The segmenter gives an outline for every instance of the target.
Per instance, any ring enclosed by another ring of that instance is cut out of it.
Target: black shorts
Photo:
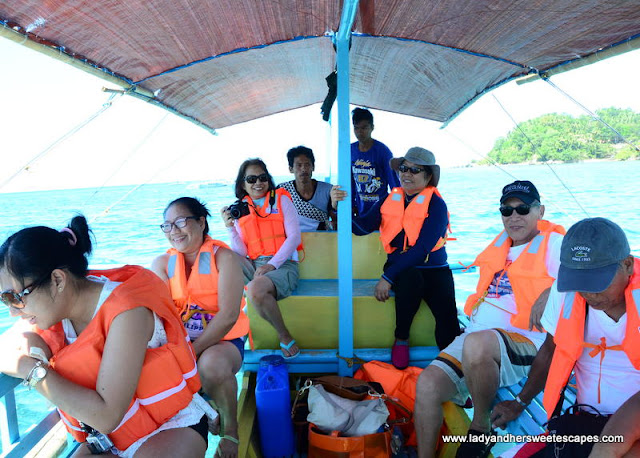
[[[199,422],[196,424],[188,426],[195,431],[202,437],[205,442],[205,444],[208,444],[208,417],[205,415],[203,415]]]

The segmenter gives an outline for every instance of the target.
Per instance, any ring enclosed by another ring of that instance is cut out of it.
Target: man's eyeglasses
[[[515,210],[519,215],[528,215],[533,207],[537,207],[538,205],[521,204],[515,207],[507,206],[500,206],[499,210],[503,217],[507,217],[511,216]]]
[[[198,221],[199,217],[193,216],[187,216],[189,217],[184,217],[176,219],[173,223],[166,222],[160,225],[161,230],[165,233],[170,233],[174,225],[178,228],[183,228],[187,226],[188,219],[193,219]]]
[[[404,165],[400,165],[398,168],[399,172],[406,173],[404,172],[409,172],[414,175],[424,171],[425,170],[424,168],[416,167],[415,166],[409,167]]]
[[[258,180],[262,182],[267,182],[268,180],[268,175],[265,173],[263,173],[259,175],[249,175],[244,177],[244,179],[247,183],[251,184],[255,184]]]
[[[38,286],[34,283],[29,286],[24,288],[21,292],[17,292],[13,290],[5,290],[0,293],[0,300],[6,305],[18,309],[23,309],[25,306],[24,298],[31,293]]]

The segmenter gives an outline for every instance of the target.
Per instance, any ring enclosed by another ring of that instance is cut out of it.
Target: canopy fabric
[[[124,86],[133,85],[155,96],[154,101],[211,128],[219,128],[322,101],[327,91],[325,77],[336,67],[331,35],[339,29],[342,0],[157,0],[118,2],[103,0],[13,0],[0,3],[0,22],[33,41],[53,47],[121,80]],[[640,10],[637,0],[555,0],[361,0],[354,30],[351,53],[351,100],[354,104],[446,122],[488,90],[516,77],[545,71],[640,36]]]

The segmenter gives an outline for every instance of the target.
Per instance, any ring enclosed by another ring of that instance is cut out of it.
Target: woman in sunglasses
[[[245,207],[246,211],[238,211],[237,205],[232,212],[228,206],[221,210],[222,218],[229,231],[232,249],[241,256],[243,273],[247,287],[247,295],[251,303],[259,314],[272,325],[278,334],[281,350],[285,359],[297,357],[300,351],[284,322],[277,301],[288,297],[297,286],[298,278],[298,262],[297,249],[301,242],[301,236],[297,213],[287,190],[276,188],[264,162],[260,159],[248,159],[241,164],[236,180],[235,189],[236,196]]]
[[[24,379],[23,384],[36,390],[57,406],[70,433],[83,444],[74,456],[85,456],[91,453],[104,453],[109,456],[204,456],[207,446],[207,414],[216,419],[215,411],[197,394],[200,387],[195,358],[165,285],[151,272],[136,265],[87,273],[88,257],[92,248],[89,229],[84,216],[77,216],[61,231],[42,226],[23,229],[9,237],[0,248],[0,298],[13,315],[21,318],[26,332],[11,332],[3,337],[0,371],[11,376]]]
[[[227,245],[210,237],[207,219],[210,213],[204,204],[192,197],[181,197],[169,203],[163,213],[164,221],[160,226],[172,248],[154,260],[151,269],[168,284],[173,299],[195,350],[200,375],[204,391],[212,398],[219,410],[222,425],[217,456],[238,456],[237,383],[235,375],[241,368],[244,354],[244,338],[249,332],[249,319],[242,309],[244,305],[242,275],[239,259]]]
[[[411,325],[423,298],[435,317],[435,338],[439,349],[445,348],[460,332],[457,316],[453,277],[447,261],[445,245],[449,221],[447,207],[437,188],[440,176],[440,168],[436,163],[433,153],[420,147],[412,147],[403,158],[393,158],[390,162],[391,168],[398,173],[401,187],[394,189],[381,206],[375,205],[370,213],[354,222],[354,233],[370,232],[379,226],[381,240],[388,257],[374,292],[376,299],[383,302],[389,299],[391,289],[395,294],[396,321],[395,338],[391,356],[393,365],[400,370],[409,366],[409,341]]]

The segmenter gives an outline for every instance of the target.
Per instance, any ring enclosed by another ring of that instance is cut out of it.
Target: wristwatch
[[[30,389],[36,385],[47,375],[48,371],[48,366],[45,362],[41,361],[37,361],[33,368],[31,370],[26,378],[24,379],[23,384]]]

